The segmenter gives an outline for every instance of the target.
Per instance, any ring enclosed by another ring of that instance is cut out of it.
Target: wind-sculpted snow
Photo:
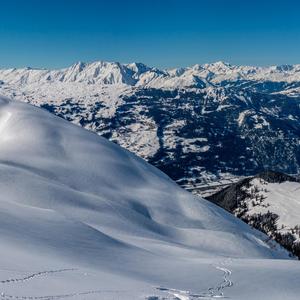
[[[3,299],[133,299],[145,299],[149,297],[165,297],[166,293],[155,288],[161,286],[180,291],[190,291],[186,299],[197,299],[192,295],[204,294],[215,297],[228,297],[239,294],[239,299],[258,299],[256,289],[245,289],[246,293],[239,288],[249,281],[247,264],[256,265],[256,275],[261,279],[256,288],[260,291],[260,285],[264,285],[265,294],[273,300],[283,296],[293,299],[300,291],[299,285],[292,280],[300,276],[300,265],[295,261],[285,260],[289,255],[276,244],[275,248],[267,243],[265,236],[216,206],[183,190],[157,169],[125,150],[101,137],[30,105],[1,98],[0,109],[0,187],[1,191],[0,206],[0,294]],[[264,284],[264,277],[273,278]],[[280,284],[272,284],[280,278]],[[279,273],[274,272],[279,268],[283,271]]]

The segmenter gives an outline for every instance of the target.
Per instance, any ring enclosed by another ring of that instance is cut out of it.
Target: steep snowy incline
[[[180,188],[165,175],[141,159],[100,137],[33,106],[1,98],[0,109],[0,239],[0,292],[2,298],[45,299],[138,299],[154,296],[161,299],[169,295],[170,299],[191,299],[230,296],[240,299],[258,299],[264,293],[263,299],[294,299],[300,292],[300,288],[295,279],[300,276],[300,265],[294,260],[281,260],[289,256],[275,244],[267,244],[265,236],[211,203],[193,196]],[[252,278],[256,285],[255,290],[249,286]]]

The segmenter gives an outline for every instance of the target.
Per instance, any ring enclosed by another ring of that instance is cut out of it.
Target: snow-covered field
[[[300,274],[300,265],[297,261],[288,259],[287,253],[274,244],[268,244],[266,236],[252,229],[242,222],[218,207],[181,189],[165,175],[136,156],[98,136],[33,106],[1,98],[0,111],[0,240],[0,293],[1,299],[148,299],[208,299],[224,297],[235,299],[298,299],[300,294],[299,278]]]

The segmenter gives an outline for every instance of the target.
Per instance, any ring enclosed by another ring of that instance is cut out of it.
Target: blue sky
[[[25,66],[55,68],[67,66],[77,61],[85,61],[104,60],[126,62],[143,62],[149,65],[163,68],[183,66],[222,60],[235,64],[263,65],[300,63],[300,1],[211,0],[66,0],[0,0],[0,67],[20,67]]]

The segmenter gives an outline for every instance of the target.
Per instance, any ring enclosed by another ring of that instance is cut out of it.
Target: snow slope
[[[274,244],[270,245],[265,242],[266,237],[211,203],[193,196],[180,188],[165,175],[139,158],[107,140],[33,106],[0,98],[0,187],[1,191],[0,206],[0,299],[114,299],[186,299],[210,298],[226,296],[238,299],[297,299],[300,289],[296,278],[300,276],[300,264],[293,260],[286,260],[287,254]]]

